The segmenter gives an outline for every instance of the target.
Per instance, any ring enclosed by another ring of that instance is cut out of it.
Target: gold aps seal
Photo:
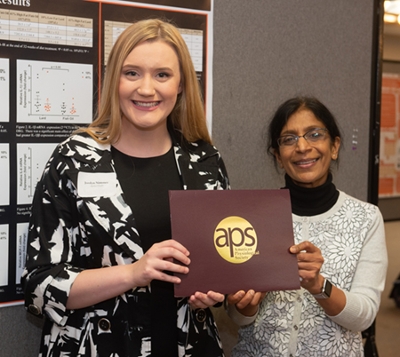
[[[251,224],[248,221],[241,217],[235,216],[230,216],[220,221],[214,232],[214,244],[217,251],[222,258],[231,263],[238,264],[243,263],[250,259],[256,253],[257,245],[257,236],[255,231]]]

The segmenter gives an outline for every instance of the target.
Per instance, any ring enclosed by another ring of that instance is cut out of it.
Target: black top
[[[168,190],[178,190],[182,188],[172,148],[165,154],[160,156],[147,158],[140,158],[132,157],[123,153],[112,147],[112,155],[115,163],[116,171],[124,193],[124,198],[134,213],[137,228],[142,239],[142,243],[146,252],[154,243],[171,238],[169,199]]]
[[[289,189],[290,193],[292,208],[292,213],[301,216],[312,216],[324,213],[334,206],[339,196],[339,192],[336,188],[332,181],[332,175],[330,172],[327,179],[323,185],[313,188],[306,188],[295,184],[291,178],[286,173],[285,178],[285,188]]]
[[[144,251],[148,250],[153,244],[171,238],[171,228],[168,190],[178,190],[182,188],[172,148],[165,154],[160,156],[147,158],[138,158],[129,156],[112,147],[112,154],[115,164],[116,171],[124,193],[124,199],[133,211]],[[152,357],[163,356],[177,356],[177,304],[173,294],[173,284],[154,280],[151,284],[150,322],[151,328]]]

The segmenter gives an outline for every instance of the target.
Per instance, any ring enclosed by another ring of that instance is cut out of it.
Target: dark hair
[[[279,146],[277,140],[280,136],[283,128],[287,123],[290,117],[295,113],[303,109],[311,111],[319,121],[320,120],[328,130],[332,143],[335,139],[337,137],[341,138],[341,134],[335,118],[326,106],[314,97],[301,96],[289,99],[280,105],[273,116],[268,128],[267,140],[268,144],[268,153],[272,155],[276,164],[276,159],[274,153],[279,150]]]

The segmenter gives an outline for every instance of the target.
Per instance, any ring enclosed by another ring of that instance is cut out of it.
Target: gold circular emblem
[[[257,245],[257,236],[255,231],[251,224],[244,218],[236,216],[230,216],[220,221],[214,232],[214,244],[217,251],[222,258],[231,263],[238,264],[246,262],[256,253]]]

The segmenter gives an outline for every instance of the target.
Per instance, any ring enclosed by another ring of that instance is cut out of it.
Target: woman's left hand
[[[301,282],[301,286],[306,289],[313,294],[317,294],[321,292],[323,278],[320,274],[320,270],[324,261],[324,259],[319,248],[313,245],[310,241],[305,241],[291,247],[290,248],[290,252],[297,255],[298,266],[299,274]]]
[[[223,294],[212,291],[210,291],[205,294],[206,293],[197,292],[194,294],[190,296],[189,301],[190,306],[194,309],[201,308],[207,308],[213,306],[218,303],[223,302],[225,297]]]
[[[227,302],[231,305],[235,305],[236,309],[244,316],[252,316],[256,314],[258,310],[258,306],[265,296],[267,292],[256,292],[251,289],[247,291],[241,290],[233,294],[229,294],[227,297]]]

